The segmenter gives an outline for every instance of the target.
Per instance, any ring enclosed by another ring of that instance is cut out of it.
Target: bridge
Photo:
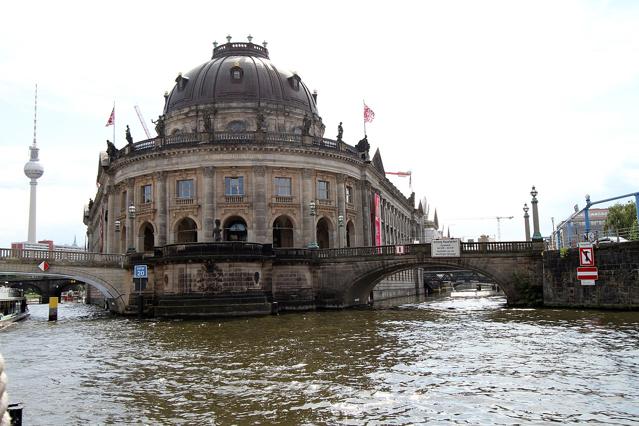
[[[136,253],[128,255],[75,252],[8,249],[0,249],[0,275],[16,275],[30,277],[64,278],[77,280],[97,288],[109,302],[112,310],[122,313],[136,303],[131,268],[136,264],[149,264],[149,285],[140,293],[150,306],[159,300],[187,298],[192,302],[197,298],[206,299],[243,296],[261,294],[268,304],[276,303],[279,309],[343,308],[367,303],[368,296],[376,284],[386,277],[400,271],[415,268],[430,270],[470,271],[486,277],[501,286],[510,305],[523,305],[540,302],[543,272],[542,263],[542,245],[529,242],[460,243],[460,257],[432,257],[431,244],[421,244],[331,249],[273,248],[269,245],[238,242],[173,244],[156,248],[154,253]],[[45,260],[49,267],[43,271],[39,266]]]

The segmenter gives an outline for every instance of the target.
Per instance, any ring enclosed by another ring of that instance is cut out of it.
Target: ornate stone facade
[[[223,241],[249,241],[283,247],[305,247],[316,241],[321,248],[373,245],[376,240],[386,244],[411,243],[421,235],[422,211],[414,206],[414,197],[406,198],[386,178],[380,161],[368,162],[369,155],[342,141],[323,138],[325,128],[317,109],[317,93],[311,94],[298,75],[277,68],[270,62],[266,48],[252,43],[228,43],[216,47],[211,60],[176,78],[176,86],[165,97],[164,114],[157,119],[158,137],[129,144],[111,156],[102,154],[98,175],[99,189],[91,208],[84,211],[91,251],[121,253],[129,251],[148,252],[161,245],[213,241],[216,218],[221,222]]]

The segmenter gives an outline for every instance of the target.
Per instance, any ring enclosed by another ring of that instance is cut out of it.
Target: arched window
[[[316,240],[318,245],[320,249],[329,248],[331,247],[331,233],[332,227],[330,223],[327,219],[323,217],[317,222],[316,229]]]
[[[145,222],[141,228],[140,236],[142,241],[142,248],[144,252],[153,251],[155,243],[154,236],[154,231],[153,227],[149,222]]]
[[[248,235],[246,222],[240,217],[235,216],[230,218],[225,221],[224,228],[224,241],[247,241],[247,237]]]
[[[273,247],[294,247],[294,238],[293,225],[291,220],[286,216],[280,216],[273,222]]]
[[[176,226],[176,243],[186,243],[197,242],[197,225],[193,219],[186,217],[179,221]]]
[[[354,246],[355,240],[355,231],[353,222],[349,220],[346,226],[346,247],[350,247]]]
[[[241,82],[241,81],[243,77],[243,72],[242,68],[237,65],[236,65],[231,68],[231,78],[232,82],[236,83]]]

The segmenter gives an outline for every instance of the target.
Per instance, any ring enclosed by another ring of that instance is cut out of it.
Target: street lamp
[[[524,213],[525,229],[525,241],[530,241],[530,232],[529,213],[528,215],[529,208],[525,202],[523,209]]]
[[[316,226],[315,222],[316,210],[316,204],[314,200],[309,201],[309,207],[310,211],[309,213],[312,219],[312,225],[311,223],[312,231],[312,240],[310,244],[309,242],[308,248],[313,249],[318,249],[319,247],[316,241]]]
[[[134,220],[136,212],[136,208],[132,202],[128,208],[128,214],[129,224],[127,228],[127,233],[128,247],[127,252],[135,252],[134,239],[133,228],[134,230]]]
[[[342,248],[342,238],[344,222],[344,216],[340,214],[338,217],[339,237],[339,248]]]

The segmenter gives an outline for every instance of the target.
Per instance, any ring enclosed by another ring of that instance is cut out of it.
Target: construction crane
[[[497,223],[497,241],[501,241],[501,221],[504,220],[514,219],[514,216],[492,216],[490,217],[479,217],[467,218],[463,218],[453,219],[456,220],[489,220],[496,219]]]
[[[498,237],[498,241],[501,241],[501,227],[500,225],[502,220],[506,219],[507,220],[512,219],[515,217],[513,216],[496,216],[497,223]]]
[[[409,188],[412,192],[412,173],[410,170],[406,172],[385,172],[386,175],[393,175],[401,177],[409,177]]]
[[[135,104],[134,108],[141,124],[147,137],[147,139],[151,139],[151,136],[148,128],[142,116],[142,114],[139,107],[136,105]]]

